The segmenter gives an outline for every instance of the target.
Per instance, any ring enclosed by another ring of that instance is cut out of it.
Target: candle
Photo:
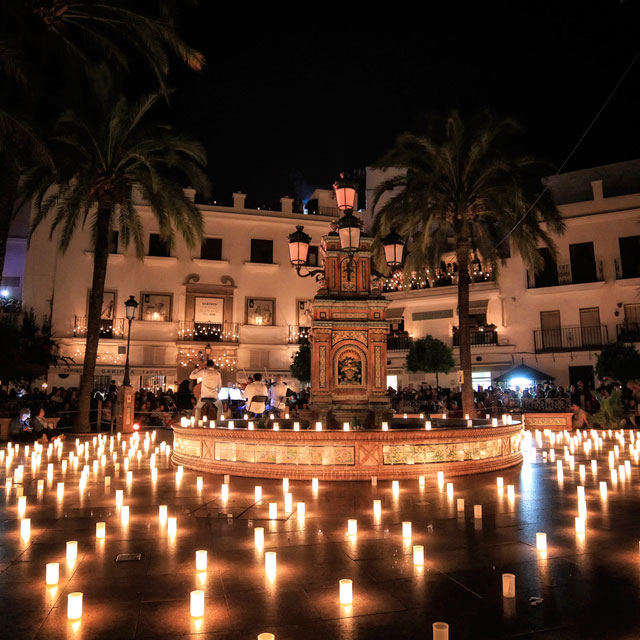
[[[197,489],[198,491],[202,491],[203,487],[203,478],[202,476],[198,476],[196,479],[196,483]]]
[[[297,516],[300,517],[305,516],[306,511],[306,507],[305,502],[298,502],[296,506],[296,508]]]
[[[260,502],[262,498],[262,486],[258,485],[254,487],[254,496],[255,502]]]
[[[413,561],[414,565],[419,566],[424,565],[424,545],[413,545]]]
[[[457,511],[460,512],[464,512],[465,508],[465,502],[463,498],[458,498],[457,501]]]
[[[287,478],[283,478],[282,482],[283,492],[284,493],[288,492],[289,488],[289,479]]]
[[[96,538],[99,539],[104,539],[106,534],[106,523],[104,522],[97,522],[96,525]]]
[[[477,519],[481,519],[482,517],[482,505],[477,504],[475,505],[474,506],[474,518]]]
[[[129,520],[129,506],[123,506],[121,509],[121,523],[126,526],[128,524]]]
[[[21,537],[25,540],[27,540],[30,536],[30,518],[22,518],[20,522],[21,523],[21,527],[20,529],[21,533]]]
[[[392,482],[392,492],[395,497],[397,497],[399,493],[399,481],[395,480],[393,481]]]
[[[167,521],[167,505],[159,505],[158,511],[158,515],[160,526],[164,526]]]
[[[402,534],[403,538],[407,539],[412,537],[412,523],[409,521],[403,521],[402,524]]]
[[[388,431],[389,425],[388,427],[388,422],[382,422],[382,431]]]
[[[20,496],[18,499],[18,507],[17,505],[18,513],[19,517],[22,518],[26,512],[26,508],[27,500],[26,496]]]
[[[66,542],[66,559],[68,564],[72,564],[77,558],[78,548],[78,542],[74,540]]]
[[[123,499],[123,490],[119,489],[117,489],[115,493],[115,501],[117,506],[118,506],[122,505]]]
[[[46,586],[52,586],[57,585],[59,580],[59,563],[55,562],[46,564]]]
[[[312,478],[312,490],[313,492],[317,492],[319,487],[319,482],[318,478]]]
[[[420,475],[418,479],[419,487],[424,488],[425,486],[425,476],[422,475],[421,477]]]
[[[350,430],[350,426],[349,422],[344,422],[343,425],[343,431],[348,431]]]
[[[381,500],[377,499],[373,501],[373,508],[374,516],[378,519],[381,515]]]
[[[352,536],[356,536],[357,534],[357,520],[355,519],[349,519],[348,522],[347,535]]]
[[[196,571],[205,571],[207,568],[207,550],[197,550],[195,554],[196,564]]]
[[[340,604],[345,605],[350,605],[352,602],[352,581],[349,579],[341,579],[339,582],[339,598]]]
[[[584,534],[585,532],[585,521],[584,517],[580,516],[576,516],[578,517],[575,517],[575,528],[576,534]]]
[[[515,498],[515,489],[514,485],[508,485],[507,490],[508,488],[508,499],[509,501],[513,501]]]
[[[432,425],[431,421],[425,421],[425,430],[430,430],[432,429]]]
[[[82,614],[83,600],[83,596],[82,592],[73,592],[68,594],[67,603],[67,618],[71,620],[77,620],[81,618]]]
[[[57,497],[59,500],[63,498],[64,492],[64,483],[62,482],[58,482],[57,485]]]
[[[273,520],[278,518],[277,517],[277,503],[273,502],[269,504],[269,519]]]
[[[497,477],[496,482],[498,488],[503,488],[504,484],[504,480],[503,477]]]
[[[443,485],[444,481],[444,472],[440,471],[438,471],[437,474],[437,482],[440,487]]]
[[[248,424],[248,430],[254,430],[254,421],[249,421]]]
[[[536,535],[536,546],[538,551],[547,551],[547,534],[543,532],[537,532]]]
[[[449,625],[444,622],[434,622],[432,626],[433,634],[433,640],[449,640]]]
[[[446,486],[446,491],[449,498],[452,498],[453,496],[454,491],[454,487],[453,483],[449,482]]]
[[[227,501],[229,497],[229,485],[227,484],[222,484],[221,487],[221,497],[222,501]]]
[[[265,569],[267,573],[271,575],[275,575],[276,571],[276,552],[265,552]]]
[[[322,422],[316,422],[316,423],[315,427],[316,431],[322,431]]]
[[[204,616],[204,591],[200,590],[193,590],[190,594],[190,613],[192,617],[198,618]]]
[[[169,517],[167,521],[168,525],[168,535],[172,538],[176,536],[177,530],[177,521],[176,517]]]
[[[254,543],[257,548],[261,549],[264,544],[264,527],[256,527],[254,530]]]
[[[508,598],[515,598],[515,574],[507,573],[502,574],[503,592],[503,597]]]
[[[298,422],[294,422],[293,429],[295,431],[300,431],[300,423]]]

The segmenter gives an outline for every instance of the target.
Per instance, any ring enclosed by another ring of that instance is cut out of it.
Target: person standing
[[[189,376],[190,379],[200,379],[201,383],[201,391],[200,396],[196,405],[196,421],[201,420],[202,408],[207,402],[214,404],[217,410],[218,419],[222,414],[222,405],[218,397],[218,392],[222,385],[221,376],[219,372],[214,366],[214,362],[208,359],[204,368],[196,368]]]

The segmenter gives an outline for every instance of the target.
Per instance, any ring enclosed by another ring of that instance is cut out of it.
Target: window
[[[222,260],[222,238],[207,238],[202,242],[201,249],[201,253],[200,258],[206,260]]]
[[[147,293],[143,292],[141,295],[140,313],[139,318],[144,321],[161,322],[171,322],[172,298],[171,294],[153,293]]]
[[[622,278],[631,278],[640,277],[640,236],[632,236],[619,238],[620,258],[620,262],[622,274]]]
[[[170,257],[170,249],[167,243],[161,238],[159,234],[155,234],[151,233],[149,240],[149,250],[148,255],[158,257]]]
[[[109,234],[109,253],[113,254],[117,254],[118,252],[119,232],[115,230],[111,230]]]
[[[273,263],[273,240],[251,239],[251,251],[250,262],[257,263]]]
[[[572,284],[595,282],[597,281],[597,275],[593,242],[587,242],[585,243],[573,244],[569,246],[572,278]]]
[[[307,259],[306,265],[311,267],[315,267],[319,266],[319,246],[309,246],[308,254]]]
[[[543,265],[541,271],[535,274],[535,287],[538,288],[558,285],[558,268],[549,248],[545,247],[538,250],[543,261]]]

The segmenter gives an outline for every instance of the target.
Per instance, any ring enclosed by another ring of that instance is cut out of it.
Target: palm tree
[[[466,125],[457,111],[451,111],[443,123],[433,119],[425,135],[403,134],[397,139],[395,147],[384,156],[377,166],[385,170],[395,168],[401,171],[379,184],[374,196],[374,210],[384,193],[390,196],[377,212],[374,221],[374,230],[379,240],[393,228],[407,239],[405,275],[425,267],[436,268],[445,254],[454,253],[458,269],[458,296],[460,367],[463,371],[462,398],[463,412],[476,416],[472,387],[469,306],[470,262],[477,251],[497,274],[499,266],[505,264],[509,246],[520,254],[526,264],[535,270],[541,267],[539,244],[547,245],[554,256],[556,251],[552,233],[563,233],[564,225],[561,216],[548,192],[541,192],[540,176],[543,166],[539,161],[514,151],[513,135],[520,129],[513,120],[495,120],[485,112]]]
[[[171,246],[177,230],[191,247],[202,237],[202,217],[200,211],[175,181],[176,174],[185,177],[190,185],[206,195],[209,189],[208,180],[203,170],[206,164],[205,152],[200,144],[173,131],[167,126],[149,123],[150,110],[159,97],[155,94],[136,104],[120,99],[109,115],[100,113],[90,120],[82,120],[71,113],[64,115],[58,124],[56,137],[49,142],[59,162],[53,170],[45,163],[30,170],[20,190],[25,197],[33,196],[32,233],[49,215],[53,214],[50,235],[59,230],[59,249],[64,253],[78,228],[90,222],[93,247],[93,276],[89,302],[84,366],[80,384],[78,413],[74,428],[81,432],[89,430],[89,407],[99,341],[101,311],[109,251],[109,237],[111,229],[117,229],[125,247],[132,242],[140,259],[144,256],[143,230],[140,216],[133,203],[133,191],[137,190],[148,203],[158,223],[161,237]]]
[[[95,70],[108,68],[112,81],[117,79],[124,87],[128,78],[136,75],[140,78],[128,86],[140,87],[140,80],[150,76],[150,85],[143,92],[159,89],[166,93],[165,80],[169,70],[171,57],[177,58],[193,70],[200,70],[204,63],[203,55],[190,47],[179,37],[168,14],[168,0],[157,0],[147,3],[147,10],[133,9],[129,0],[1,0],[0,5],[0,169],[0,276],[3,270],[6,246],[10,225],[16,213],[15,203],[19,181],[34,159],[41,163],[49,154],[43,142],[62,112],[84,102],[88,91],[100,86],[104,76]]]

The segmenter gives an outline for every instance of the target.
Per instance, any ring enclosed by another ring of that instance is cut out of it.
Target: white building
[[[124,302],[133,294],[140,304],[131,335],[132,384],[137,388],[170,387],[183,380],[210,348],[210,357],[220,364],[225,384],[254,371],[289,374],[292,355],[297,351],[299,335],[309,323],[309,300],[315,295],[316,285],[314,278],[299,278],[290,264],[287,239],[298,223],[312,236],[310,267],[317,266],[320,241],[339,212],[326,201],[328,194],[320,191],[315,199],[322,202],[322,216],[294,213],[291,198],[281,198],[281,211],[246,209],[244,194],[235,193],[233,207],[202,205],[206,241],[193,251],[178,237],[170,253],[158,237],[158,227],[148,205],[138,204],[146,235],[147,254],[143,261],[137,260],[133,246],[124,249],[113,234],[103,305],[103,328],[95,383],[105,386],[112,378],[122,382],[126,352],[126,326]],[[48,386],[77,386],[84,356],[88,298],[92,274],[92,258],[89,228],[77,233],[64,256],[57,251],[57,238],[49,239],[49,229],[45,222],[34,235],[28,253],[25,275],[24,307],[34,309],[39,317],[51,314],[53,335],[60,343],[60,354],[73,358],[74,364],[49,371]]]
[[[337,214],[330,190],[318,190],[308,203],[317,216],[292,212],[292,199],[282,198],[282,211],[246,209],[243,194],[234,194],[234,207],[202,206],[206,239],[202,247],[192,251],[178,238],[170,255],[159,240],[153,215],[144,204],[138,205],[144,221],[148,251],[143,263],[137,260],[132,247],[125,251],[114,241],[107,277],[102,337],[96,374],[98,385],[122,379],[126,348],[124,301],[132,294],[141,303],[132,330],[132,383],[137,387],[171,386],[183,379],[211,345],[211,357],[221,363],[226,382],[256,371],[286,374],[307,320],[308,305],[317,290],[314,278],[299,278],[289,264],[287,236],[301,223],[312,237],[311,266],[320,261],[319,243]],[[611,339],[640,340],[640,160],[565,174],[550,179],[551,189],[568,226],[565,234],[557,239],[559,257],[557,264],[548,260],[543,272],[535,276],[527,271],[517,253],[511,256],[495,282],[478,267],[471,289],[471,313],[479,329],[471,335],[474,385],[488,386],[495,377],[521,361],[556,377],[557,384],[591,380],[598,350]],[[39,316],[51,314],[54,337],[60,341],[62,354],[73,357],[76,364],[50,371],[48,383],[54,386],[77,386],[83,358],[85,321],[92,270],[89,230],[77,234],[64,257],[58,253],[55,236],[50,242],[46,225],[36,232],[28,252],[24,284],[24,307],[33,307]],[[457,319],[457,287],[453,284],[434,287],[434,274],[424,272],[398,290],[388,280],[389,318],[393,328],[407,330],[409,337],[391,337],[388,342],[389,384],[436,382],[433,375],[409,374],[404,366],[409,340],[430,334],[455,347]],[[367,200],[381,177],[378,171],[367,171]],[[457,386],[454,372],[439,379],[442,386]],[[371,210],[362,211],[365,222],[370,223]]]
[[[557,238],[558,254],[557,264],[547,257],[544,271],[536,276],[528,272],[519,256],[513,253],[497,280],[471,284],[471,315],[475,316],[479,329],[472,334],[472,354],[474,385],[488,386],[495,377],[513,365],[523,362],[556,378],[557,383],[566,386],[579,380],[593,381],[593,369],[599,349],[610,340],[640,341],[640,161],[632,161],[564,174],[549,179],[551,190],[566,223],[566,234]],[[433,286],[433,274],[415,274],[414,283],[402,284],[402,289],[385,293],[391,302],[387,315],[396,326],[404,327],[412,339],[431,335],[455,346],[457,319],[457,289],[456,285],[422,288],[428,276]],[[434,384],[436,376],[407,373],[403,367],[406,354],[407,339],[389,340],[388,358],[391,381],[403,385],[427,380]],[[380,171],[369,171],[367,179],[368,201],[381,178]],[[440,376],[441,385],[454,386],[458,383],[453,371],[449,376]]]

